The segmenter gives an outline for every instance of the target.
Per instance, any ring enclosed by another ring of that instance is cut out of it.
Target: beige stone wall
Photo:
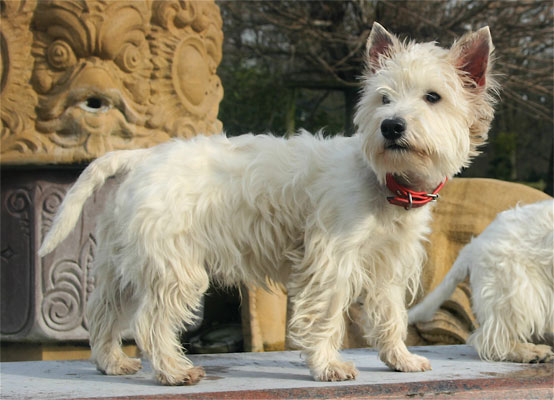
[[[91,160],[111,150],[146,147],[174,138],[219,132],[223,125],[217,120],[218,106],[224,91],[215,70],[222,58],[222,22],[218,6],[212,1],[167,0],[163,1],[45,0],[1,0],[0,44],[1,48],[0,94],[1,124],[0,160],[2,164],[53,163],[71,163]]]

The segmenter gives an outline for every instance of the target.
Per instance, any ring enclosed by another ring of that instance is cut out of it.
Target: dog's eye
[[[441,100],[441,96],[438,93],[434,92],[430,92],[425,95],[425,100],[429,103],[433,104],[438,102]]]
[[[390,99],[385,95],[383,95],[382,98],[382,104],[388,104],[390,103]]]

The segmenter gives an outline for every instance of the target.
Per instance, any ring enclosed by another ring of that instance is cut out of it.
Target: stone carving
[[[38,138],[47,146],[60,148],[64,154],[71,153],[75,159],[85,159],[95,157],[114,149],[146,146],[168,139],[168,135],[162,132],[150,132],[144,128],[145,113],[149,97],[152,66],[146,37],[150,11],[145,2],[88,2],[49,1],[39,3],[33,21],[35,27],[33,49],[35,60],[32,79],[33,87],[39,95],[36,126]]]
[[[32,203],[30,189],[22,187],[8,192],[6,203],[6,211],[17,220],[20,227],[20,231],[27,239],[30,235],[30,228],[31,220],[30,222],[31,207]]]
[[[70,164],[89,161],[111,150],[147,147],[174,138],[221,132],[221,122],[217,120],[218,106],[224,92],[216,72],[222,56],[222,22],[218,7],[213,0],[192,1],[188,0],[0,0],[0,140],[2,229],[0,238],[1,286],[0,339],[11,341],[87,340],[88,326],[84,311],[88,297],[95,285],[91,269],[96,247],[94,236],[95,218],[105,201],[113,181],[109,182],[87,202],[75,232],[52,254],[41,259],[36,254],[36,247],[42,240],[68,188],[78,176],[80,169],[67,165],[63,168],[18,168],[18,164]]]
[[[94,237],[90,234],[80,251],[79,260],[61,259],[43,271],[44,286],[42,304],[42,318],[47,326],[54,331],[70,331],[81,325],[84,329],[88,330],[85,318],[85,307],[88,294],[92,289],[94,284],[90,277],[90,271],[96,244]]]
[[[56,213],[58,208],[61,204],[66,193],[64,189],[57,186],[47,186],[44,191],[42,203],[41,217],[40,236],[44,237],[49,230],[51,226]]]
[[[221,30],[222,22],[218,9],[209,2],[186,2],[174,0],[154,2],[153,7],[152,48],[154,67],[154,79],[157,83],[153,90],[153,101],[155,105],[149,124],[152,128],[158,128],[168,132],[173,136],[183,134],[188,137],[201,132],[221,132],[222,125],[217,119],[218,104],[223,95],[223,89],[220,81],[216,74],[216,69],[221,60],[223,35]]]
[[[32,286],[33,278],[32,268],[33,252],[31,229],[33,222],[33,215],[32,198],[33,190],[31,186],[24,183],[15,181],[8,187],[3,186],[0,194],[2,210],[2,221],[0,235],[2,279],[0,281],[0,326],[2,334],[16,334],[24,331],[28,324],[32,312],[33,292]],[[11,179],[2,176],[2,184]]]
[[[88,296],[94,286],[94,281],[90,273],[96,245],[96,240],[90,232],[80,247],[80,251],[71,258],[72,254],[66,254],[66,257],[56,259],[52,264],[42,263],[42,293],[41,316],[46,326],[54,331],[62,332],[71,331],[80,326],[88,331],[85,315],[85,307]],[[59,206],[65,195],[65,188],[57,185],[42,185],[38,187],[41,195],[37,201],[40,207],[41,216],[40,231],[40,242],[49,229]]]
[[[1,147],[2,163],[54,162],[61,163],[88,161],[112,150],[145,147],[165,141],[172,137],[187,137],[218,132],[223,127],[217,119],[218,105],[224,92],[215,71],[221,59],[222,23],[218,7],[211,1],[170,0],[166,1],[46,0],[37,2],[21,0],[17,2],[2,1],[2,22],[0,26],[2,58]]]
[[[36,4],[35,1],[15,0],[13,1],[1,1],[0,48],[0,96],[0,130],[2,151],[8,147],[12,148],[14,152],[20,152],[26,149],[33,151],[39,150],[31,143],[26,143],[24,138],[34,131],[33,120],[38,99],[36,94],[29,83],[31,78],[33,59],[31,52],[33,36],[29,28],[34,8]],[[23,138],[18,144],[13,140],[14,136]]]
[[[55,340],[86,340],[88,336],[88,325],[85,314],[87,300],[94,287],[92,265],[96,249],[96,241],[94,235],[96,216],[105,205],[115,180],[111,179],[87,201],[75,231],[53,254],[40,259],[36,253],[36,246],[41,243],[67,191],[81,171],[77,168],[47,169],[5,167],[1,171],[2,190],[1,195],[2,221],[0,241],[1,247],[1,291],[0,336],[2,340],[50,341]]]

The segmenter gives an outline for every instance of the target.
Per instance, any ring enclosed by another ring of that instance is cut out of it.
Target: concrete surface
[[[137,374],[128,376],[106,376],[99,373],[90,361],[61,361],[9,362],[0,364],[0,398],[5,399],[28,399],[141,398],[179,399],[184,398],[230,398],[235,399],[290,398],[365,398],[376,396],[383,398],[416,397],[443,395],[453,398],[480,398],[480,394],[490,398],[554,398],[553,364],[527,365],[508,363],[491,363],[480,361],[474,350],[468,346],[432,346],[411,348],[413,352],[426,356],[431,360],[433,371],[418,373],[403,373],[391,371],[378,359],[376,351],[369,349],[350,349],[342,352],[344,359],[355,363],[361,373],[355,381],[330,383],[313,381],[299,352],[244,353],[197,355],[190,356],[194,363],[205,368],[208,377],[195,386],[165,387],[154,382],[152,371],[148,363]]]

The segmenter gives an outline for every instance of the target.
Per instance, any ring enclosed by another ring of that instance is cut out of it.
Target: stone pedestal
[[[106,204],[107,195],[114,182],[109,182],[87,202],[77,228],[54,252],[40,260],[36,252],[66,192],[87,163],[109,151],[149,147],[176,137],[188,138],[198,134],[219,133],[223,127],[216,117],[223,90],[216,70],[222,55],[222,22],[218,7],[213,0],[194,1],[186,0],[149,1],[145,0],[0,0],[0,79],[1,240],[1,292],[0,337],[2,341],[39,344],[88,341],[87,321],[84,312],[87,299],[94,286],[91,270],[96,246],[94,227],[97,214]]]
[[[87,298],[94,286],[91,269],[96,247],[96,240],[94,235],[95,217],[105,204],[107,196],[113,185],[113,179],[87,201],[80,219],[73,233],[52,253],[41,259],[37,254],[37,250],[51,224],[56,211],[67,191],[82,170],[75,167],[59,168],[3,168],[1,172],[2,191],[1,196],[1,212],[2,218],[0,242],[1,256],[1,300],[0,327],[2,340],[23,341],[88,340],[87,322],[84,313]]]

